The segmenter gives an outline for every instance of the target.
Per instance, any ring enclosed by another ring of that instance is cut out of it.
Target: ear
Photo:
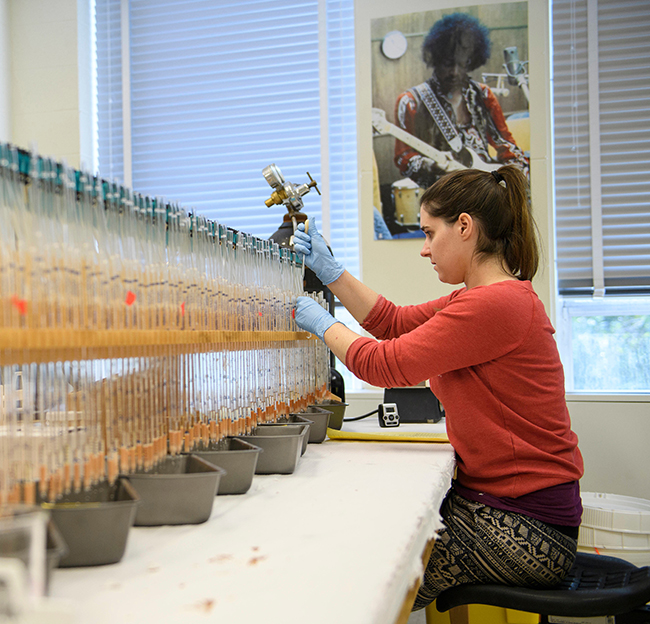
[[[467,240],[471,237],[474,232],[476,225],[471,216],[467,213],[462,212],[459,216],[457,221],[457,225],[458,229],[460,235],[463,240]]]

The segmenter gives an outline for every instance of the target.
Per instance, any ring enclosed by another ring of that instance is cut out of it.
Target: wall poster
[[[528,2],[511,2],[405,14],[371,20],[374,233],[375,239],[388,240],[424,236],[419,228],[419,195],[442,175],[456,168],[469,167],[491,170],[505,164],[515,164],[529,176],[528,19]]]

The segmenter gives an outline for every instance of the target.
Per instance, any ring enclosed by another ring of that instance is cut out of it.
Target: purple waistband
[[[533,492],[516,498],[498,497],[486,493],[482,493],[462,486],[456,481],[453,486],[457,493],[469,500],[481,503],[494,508],[523,514],[532,517],[549,524],[564,526],[576,527],[580,525],[582,513],[582,506],[580,494],[579,482],[575,481],[554,486]]]

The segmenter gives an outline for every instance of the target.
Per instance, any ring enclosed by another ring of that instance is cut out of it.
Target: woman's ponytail
[[[503,260],[513,275],[523,280],[531,280],[537,271],[539,262],[539,248],[537,227],[532,214],[530,200],[529,187],[526,179],[519,169],[512,165],[502,167],[495,172],[505,180],[505,207],[511,212],[512,224],[503,249]]]

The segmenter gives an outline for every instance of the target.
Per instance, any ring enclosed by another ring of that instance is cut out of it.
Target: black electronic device
[[[444,411],[437,398],[428,387],[422,386],[414,387],[388,388],[384,390],[384,404],[389,403],[395,403],[397,406],[401,423],[436,423],[440,421],[444,415]]]
[[[380,427],[397,427],[400,423],[400,418],[397,406],[395,403],[383,403],[378,406],[378,418]]]

